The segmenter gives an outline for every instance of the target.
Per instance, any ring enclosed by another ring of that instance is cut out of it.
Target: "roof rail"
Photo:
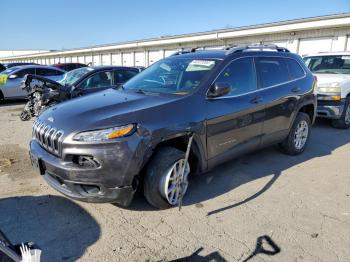
[[[193,48],[188,50],[182,50],[175,53],[170,56],[174,56],[188,53],[192,53],[198,51],[196,50],[204,47],[195,47],[197,48]]]
[[[276,46],[278,45],[270,44],[264,44],[260,45],[254,45],[236,46],[228,47],[224,50],[228,50],[226,54],[231,54],[240,52],[251,51],[263,51],[267,49],[274,50],[278,52],[290,52],[287,48]]]

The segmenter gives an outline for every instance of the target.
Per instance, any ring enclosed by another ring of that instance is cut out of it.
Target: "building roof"
[[[123,42],[79,48],[60,50],[61,51],[41,52],[43,53],[29,55],[8,57],[8,59],[34,58],[43,56],[50,57],[64,55],[71,55],[71,56],[83,53],[100,52],[106,52],[112,50],[132,49],[174,44],[185,43],[225,39],[239,37],[286,32],[327,28],[347,26],[350,26],[350,13],[343,13],[340,14],[321,16],[282,21],[248,26],[244,26],[193,33],[170,36],[161,36],[157,38],[153,38]]]

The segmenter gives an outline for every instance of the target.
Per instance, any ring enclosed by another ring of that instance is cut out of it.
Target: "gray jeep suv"
[[[315,118],[316,100],[314,93],[315,79],[298,55],[290,53],[287,49],[271,46],[247,46],[217,51],[195,51],[181,52],[156,63],[139,74],[120,87],[89,95],[57,105],[45,111],[33,125],[33,138],[30,143],[30,153],[33,164],[47,182],[58,191],[74,199],[91,202],[113,202],[126,206],[130,203],[137,188],[143,186],[145,196],[149,203],[158,208],[165,208],[177,205],[187,189],[189,174],[203,173],[228,160],[254,150],[278,143],[285,152],[293,156],[304,152],[310,136],[311,126]],[[189,153],[188,161],[185,159],[187,148]],[[189,141],[193,141],[189,147]]]

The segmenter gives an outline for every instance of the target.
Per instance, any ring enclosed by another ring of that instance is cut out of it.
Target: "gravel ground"
[[[42,178],[31,169],[28,154],[28,145],[31,135],[31,121],[21,122],[18,117],[22,104],[12,103],[0,105],[0,228],[14,242],[34,241],[43,249],[43,261],[198,261],[350,261],[350,160],[350,132],[331,128],[326,121],[318,121],[313,129],[312,138],[308,148],[303,155],[292,157],[281,154],[276,148],[272,147],[227,163],[204,175],[192,178],[190,187],[185,199],[183,209],[179,212],[176,208],[163,211],[154,210],[146,202],[141,195],[137,196],[129,208],[125,209],[109,204],[90,204],[73,201],[64,197],[46,185]]]

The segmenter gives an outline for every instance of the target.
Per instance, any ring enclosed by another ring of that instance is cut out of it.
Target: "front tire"
[[[345,103],[343,112],[340,118],[338,119],[332,120],[331,125],[336,128],[341,129],[348,129],[350,126],[350,99],[348,96]]]
[[[307,113],[299,112],[296,117],[293,124],[288,136],[280,145],[282,149],[283,152],[289,155],[297,155],[302,153],[305,149],[308,143],[311,131],[311,122],[310,118]]]
[[[188,175],[190,172],[190,167],[188,162],[185,169],[183,184],[181,184],[179,171],[183,166],[185,156],[185,152],[172,147],[164,147],[157,150],[153,158],[147,167],[146,176],[144,182],[144,195],[148,202],[153,206],[159,209],[165,209],[178,205],[179,199],[180,185],[184,186],[183,195],[185,195],[188,185]]]

